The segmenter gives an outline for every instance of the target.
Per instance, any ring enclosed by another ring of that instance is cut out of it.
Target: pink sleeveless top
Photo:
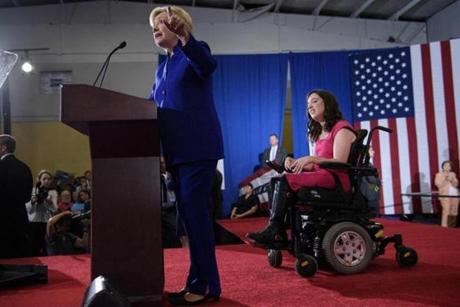
[[[338,177],[343,187],[344,191],[351,191],[351,186],[347,171],[340,170],[330,170],[320,169],[316,163],[312,170],[298,174],[291,174],[289,173],[285,175],[290,187],[295,191],[303,187],[316,187],[333,188],[335,185],[335,180],[331,173],[335,173]],[[345,127],[351,128],[351,126],[346,120],[339,120],[334,126],[326,138],[319,140],[315,143],[315,155],[321,157],[331,159],[333,158],[333,147],[335,136],[337,135],[338,131]]]
[[[352,129],[351,125],[346,121],[344,120],[340,120],[334,125],[326,138],[317,140],[315,144],[315,151],[314,155],[319,157],[331,159],[333,158],[333,147],[335,136],[337,135],[338,131],[345,127]]]

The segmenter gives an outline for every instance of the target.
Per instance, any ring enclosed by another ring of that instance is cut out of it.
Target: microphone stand
[[[94,80],[93,86],[95,86],[98,80],[102,73],[103,73],[101,81],[99,85],[99,87],[102,87],[102,84],[104,80],[108,67],[109,62],[112,55],[118,50],[123,48],[127,45],[125,41],[122,42],[122,43],[113,50],[111,51],[100,70],[97,76],[95,82]]]

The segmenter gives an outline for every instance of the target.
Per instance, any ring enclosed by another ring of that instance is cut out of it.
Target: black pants
[[[37,222],[31,222],[30,225],[30,231],[29,235],[30,241],[30,246],[31,256],[42,256],[46,255],[46,244],[45,240],[47,223]]]

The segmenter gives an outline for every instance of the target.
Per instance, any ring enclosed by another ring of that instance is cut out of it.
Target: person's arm
[[[57,209],[57,201],[58,197],[57,195],[57,191],[53,190],[49,190],[48,192],[48,196],[46,200],[46,204],[49,210],[53,212],[55,212]]]
[[[438,172],[435,177],[435,184],[438,189],[439,190],[443,188],[447,183],[446,177],[442,172]]]
[[[31,214],[35,212],[36,211],[37,199],[37,198],[35,194],[36,189],[34,188],[33,187],[31,195],[31,199],[30,201],[26,203],[26,209],[29,214]]]
[[[325,158],[317,156],[308,156],[300,158],[291,163],[290,164],[290,169],[295,173],[299,173],[306,170],[312,170],[313,164],[317,164],[323,162],[337,162],[346,163],[350,152],[352,142],[357,138],[350,130],[346,129],[340,129],[337,133],[334,139],[333,148],[333,158]]]
[[[236,216],[237,219],[246,217],[252,215],[256,213],[258,209],[258,205],[255,205],[251,207],[252,208],[248,210],[241,214],[237,215]]]
[[[185,46],[180,46],[182,51],[188,59],[190,64],[194,70],[200,77],[205,78],[212,74],[217,67],[217,63],[211,54],[210,47],[206,43],[196,40],[190,33],[190,38],[188,42]]]
[[[450,176],[449,178],[452,185],[452,186],[457,187],[458,185],[458,181],[456,177],[456,174],[453,172],[452,172],[448,175]]]
[[[201,77],[204,78],[212,74],[217,66],[216,60],[212,57],[209,46],[206,43],[197,41],[189,31],[183,22],[171,12],[170,7],[167,9],[168,21],[163,23],[170,31],[176,35],[179,40],[178,45],[180,49],[188,59],[195,72]]]
[[[85,231],[82,238],[76,237],[74,244],[74,246],[79,248],[86,249],[88,246],[88,241],[89,235],[88,231]]]
[[[73,214],[69,211],[64,211],[52,217],[48,220],[47,225],[46,234],[48,238],[51,238],[55,231],[55,224],[63,217],[67,215],[71,215],[70,216]]]
[[[237,215],[236,213],[237,209],[235,206],[234,208],[232,208],[230,219],[231,217],[231,219],[235,219]]]

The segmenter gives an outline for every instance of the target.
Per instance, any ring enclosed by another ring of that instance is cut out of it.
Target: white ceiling
[[[188,6],[229,9],[243,11],[259,11],[328,16],[351,17],[392,20],[413,21],[425,21],[429,18],[458,0],[124,0],[130,2],[157,4],[166,4]],[[17,7],[54,4],[99,1],[111,1],[115,2],[120,0],[0,0],[0,8]]]

